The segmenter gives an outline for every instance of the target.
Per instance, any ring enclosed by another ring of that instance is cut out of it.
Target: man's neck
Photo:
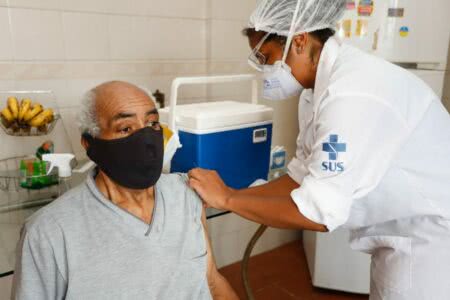
[[[101,171],[100,170],[95,179],[97,187],[102,194],[108,199],[115,204],[148,224],[151,222],[155,200],[154,193],[154,187],[146,188],[148,189],[138,190],[130,189],[119,185],[110,179],[106,174]]]

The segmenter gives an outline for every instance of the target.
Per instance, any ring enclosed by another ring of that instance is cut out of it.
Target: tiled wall
[[[0,0],[0,39],[2,43],[0,50],[0,90],[50,89],[55,92],[60,109],[73,142],[74,151],[80,156],[84,151],[79,144],[78,132],[73,125],[81,95],[91,87],[103,81],[115,79],[126,80],[153,90],[161,88],[168,96],[171,80],[177,76],[242,73],[252,72],[245,61],[249,51],[247,40],[239,33],[245,26],[256,0],[172,0],[168,2],[160,0],[85,0],[81,1],[67,0]],[[250,90],[248,83],[182,88],[180,97],[186,102],[202,101],[207,98],[211,100],[230,99],[248,101]],[[275,107],[281,109],[276,111],[276,125],[279,117],[284,120],[294,118],[291,126],[282,131],[275,130],[275,144],[285,144],[292,155],[297,128],[295,119],[296,101],[292,100]]]
[[[92,87],[104,81],[116,79],[129,81],[151,90],[160,89],[169,97],[170,85],[174,77],[214,74],[231,74],[252,72],[245,61],[250,52],[246,38],[240,35],[257,0],[52,0],[0,0],[0,90],[53,90],[75,153],[82,157],[84,152],[79,143],[80,136],[75,121],[82,94]],[[230,214],[209,221],[211,234],[218,265],[222,266],[241,259],[246,244],[258,225]],[[294,153],[296,136],[298,132],[297,117],[297,98],[278,103],[264,103],[275,108],[273,143],[279,145],[285,145],[290,156]],[[181,103],[209,100],[231,99],[249,102],[250,88],[248,83],[239,84],[187,87],[180,89]],[[298,237],[298,231],[269,230],[257,245],[255,253],[272,248]]]
[[[12,276],[7,276],[9,277],[0,278],[0,300],[10,300],[10,294],[9,292],[11,288],[12,282]]]
[[[443,94],[443,100],[444,104],[449,112],[450,112],[450,51],[449,52],[447,63],[447,70],[445,79],[444,83]],[[450,45],[449,45],[449,49],[450,49]],[[449,43],[450,44],[450,40]]]
[[[55,92],[59,107],[73,142],[74,151],[78,154],[84,153],[79,145],[79,136],[74,125],[74,120],[81,95],[91,87],[103,81],[115,79],[126,80],[153,90],[157,88],[167,92],[174,77],[181,76],[207,74],[207,37],[206,0],[172,0],[169,5],[167,1],[147,0],[133,0],[129,1],[113,0],[38,0],[1,0],[0,5],[0,39],[2,43],[0,50],[0,89],[50,89]],[[181,97],[188,101],[204,100],[207,90],[203,87],[194,89],[187,88],[181,91]]]

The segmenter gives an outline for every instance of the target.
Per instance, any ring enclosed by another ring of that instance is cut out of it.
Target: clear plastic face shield
[[[248,59],[248,64],[256,70],[262,72],[266,69],[267,58],[259,51],[262,46],[268,38],[268,37],[274,32],[270,31],[262,38],[252,51]],[[280,64],[285,64],[286,59],[288,55],[294,35],[296,35],[295,29],[297,16],[298,16],[301,2],[298,0],[293,17],[290,23],[290,27],[289,32],[286,38],[286,43],[283,50],[283,57]]]
[[[271,33],[267,33],[259,42],[252,51],[248,58],[248,64],[256,70],[262,73],[267,62],[267,58],[259,51],[262,46],[266,40],[267,40]]]

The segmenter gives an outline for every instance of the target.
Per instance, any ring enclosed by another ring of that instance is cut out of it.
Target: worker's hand
[[[198,168],[192,170],[188,173],[189,179],[189,183],[190,187],[196,191],[197,193],[207,205],[217,209],[224,210],[228,210],[227,205],[229,199],[234,192],[234,190],[225,185],[225,184],[216,171],[212,171]]]

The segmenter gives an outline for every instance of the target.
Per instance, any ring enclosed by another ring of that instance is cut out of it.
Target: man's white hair
[[[96,94],[95,89],[92,89],[86,93],[83,97],[80,112],[78,118],[78,123],[81,134],[87,133],[94,137],[98,136],[100,133],[100,129],[98,125],[96,113]]]
[[[78,125],[81,135],[87,133],[94,137],[98,136],[100,133],[100,128],[98,124],[96,109],[96,98],[97,96],[96,92],[96,88],[93,88],[86,93],[83,97],[80,112],[78,118]],[[151,91],[144,87],[137,86],[142,90],[154,103],[156,107],[156,102],[152,96]]]

